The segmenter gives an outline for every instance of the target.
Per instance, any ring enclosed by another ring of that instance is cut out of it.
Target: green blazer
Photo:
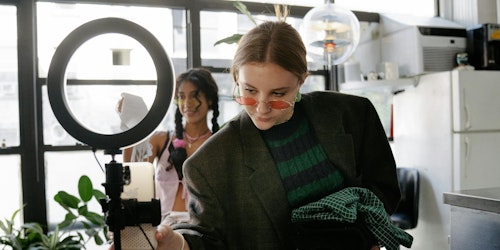
[[[184,235],[191,249],[210,249],[261,250],[294,249],[291,219],[291,209],[279,174],[265,143],[247,113],[243,111],[207,140],[184,164],[184,174],[190,198],[189,209],[191,220],[190,224],[178,224],[173,228]],[[347,186],[355,186],[368,188],[376,194],[384,204],[387,212],[392,214],[400,199],[400,195],[394,158],[384,130],[375,109],[368,99],[335,92],[315,92],[304,94],[300,103],[303,107],[320,143],[328,155],[330,161],[342,172]]]

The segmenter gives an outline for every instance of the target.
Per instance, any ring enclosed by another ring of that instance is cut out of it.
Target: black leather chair
[[[397,170],[398,180],[402,195],[402,198],[396,211],[391,216],[391,220],[393,224],[404,230],[411,229],[415,228],[417,226],[419,210],[419,195],[420,187],[419,172],[416,168],[398,167]]]

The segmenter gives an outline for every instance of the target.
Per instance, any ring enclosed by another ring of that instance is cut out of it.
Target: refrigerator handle
[[[469,112],[468,109],[469,111],[466,101],[466,93],[465,88],[463,92],[462,90],[463,96],[463,104],[465,120],[465,130],[467,130],[471,129],[471,124]]]
[[[465,158],[464,165],[464,177],[466,180],[467,176],[469,163],[470,153],[470,143],[469,138],[470,137],[466,136],[464,138],[464,154]]]

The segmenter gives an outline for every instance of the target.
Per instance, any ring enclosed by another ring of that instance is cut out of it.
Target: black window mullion
[[[37,91],[36,72],[37,64],[36,47],[35,43],[36,39],[36,0],[18,1],[17,10],[18,36],[18,74],[19,96],[20,124],[21,173],[24,210],[24,221],[29,222],[36,222],[47,226],[45,179],[43,147],[43,143],[40,139],[43,128],[39,118],[39,110],[38,106],[41,102],[40,91]]]
[[[187,14],[186,12],[187,36],[187,68],[200,67],[201,65],[201,50],[200,19],[200,10],[201,12],[200,6],[196,4],[196,0],[188,0],[186,8]]]

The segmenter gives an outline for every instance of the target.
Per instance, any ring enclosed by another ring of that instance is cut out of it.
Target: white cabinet
[[[500,130],[500,71],[456,71],[451,74],[453,83],[452,87],[453,109],[453,129],[455,132],[464,131],[475,131]]]
[[[500,132],[484,132],[480,133],[453,133],[453,152],[455,168],[453,172],[453,191],[474,189],[483,188],[500,187]]]

